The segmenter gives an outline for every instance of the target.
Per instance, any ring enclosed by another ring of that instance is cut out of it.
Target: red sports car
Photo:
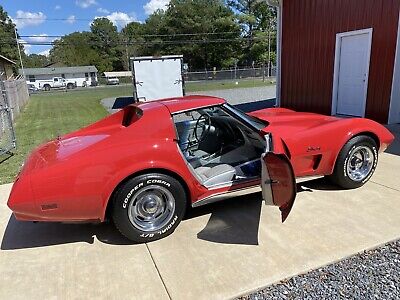
[[[327,176],[340,187],[347,189],[360,187],[370,179],[377,165],[379,151],[384,151],[394,138],[386,128],[368,119],[344,119],[310,113],[303,113],[281,108],[265,109],[246,114],[229,105],[224,99],[202,96],[190,96],[181,98],[133,104],[114,114],[87,127],[42,145],[29,156],[13,186],[8,204],[18,220],[29,221],[89,222],[104,221],[110,217],[123,235],[137,242],[148,242],[170,235],[181,221],[187,207],[194,207],[231,197],[262,190],[263,199],[269,204],[279,207],[284,222],[292,208],[296,194],[295,178],[318,175]]]

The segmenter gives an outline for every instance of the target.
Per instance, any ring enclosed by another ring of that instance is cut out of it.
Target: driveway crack
[[[380,186],[385,187],[392,190],[400,192],[400,190],[386,185],[376,182],[372,180],[371,181],[371,182]]]
[[[162,283],[167,294],[169,299],[172,300],[172,298],[164,281],[162,277],[159,269],[151,252],[147,243],[145,244],[151,258],[155,268],[156,268],[158,275]]]

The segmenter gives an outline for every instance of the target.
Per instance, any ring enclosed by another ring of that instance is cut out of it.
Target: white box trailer
[[[164,98],[181,97],[184,95],[184,85],[182,73],[182,67],[183,55],[169,55],[171,56],[152,57],[131,57],[131,63],[134,87],[134,97],[135,101],[152,101]]]

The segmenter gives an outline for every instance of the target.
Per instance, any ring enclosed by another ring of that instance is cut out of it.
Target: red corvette
[[[29,221],[94,222],[111,218],[121,233],[130,239],[139,242],[146,242],[162,238],[173,232],[180,222],[188,206],[194,207],[231,197],[262,190],[263,199],[269,204],[279,207],[284,222],[292,208],[296,194],[295,178],[318,175],[327,176],[339,186],[346,189],[360,187],[370,179],[377,165],[379,151],[384,151],[395,137],[381,125],[366,119],[345,119],[309,113],[302,113],[280,108],[265,109],[246,114],[229,105],[223,99],[203,96],[190,96],[177,99],[169,99],[131,105],[116,113],[87,127],[42,145],[30,155],[14,184],[8,204],[18,220]]]

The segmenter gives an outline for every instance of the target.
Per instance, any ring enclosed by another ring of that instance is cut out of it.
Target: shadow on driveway
[[[262,204],[262,197],[261,192],[249,195],[235,198],[197,208],[190,210],[187,216],[187,219],[195,218],[200,215],[211,214],[211,215],[205,227],[197,234],[197,238],[207,241],[226,244],[235,244],[258,245],[258,233]]]
[[[189,210],[184,219],[188,220],[196,218],[200,216],[211,214],[207,223],[203,229],[197,234],[197,238],[203,240],[216,243],[250,245],[259,245],[258,236],[261,211],[263,203],[261,192],[249,195],[230,199],[220,202]],[[108,244],[119,245],[130,245],[135,244],[124,237],[119,233],[112,223],[92,224],[77,224],[20,222],[12,215],[9,220],[1,244],[1,250],[10,250],[43,247],[55,245],[82,242],[93,244],[96,238],[101,242]],[[334,186],[324,179],[318,179],[302,183],[297,185],[297,192],[313,192],[313,190],[338,190],[338,187]],[[296,209],[296,203],[293,208]]]
[[[134,103],[135,102],[133,97],[128,96],[126,97],[117,97],[112,107],[112,109],[122,109],[127,106]]]
[[[1,250],[10,250],[42,247],[80,242],[85,242],[90,244],[94,243],[95,237],[100,241],[107,244],[122,245],[129,245],[134,243],[123,237],[112,224],[107,223],[97,224],[83,224],[43,223],[24,222],[18,221],[11,215],[1,243]]]

